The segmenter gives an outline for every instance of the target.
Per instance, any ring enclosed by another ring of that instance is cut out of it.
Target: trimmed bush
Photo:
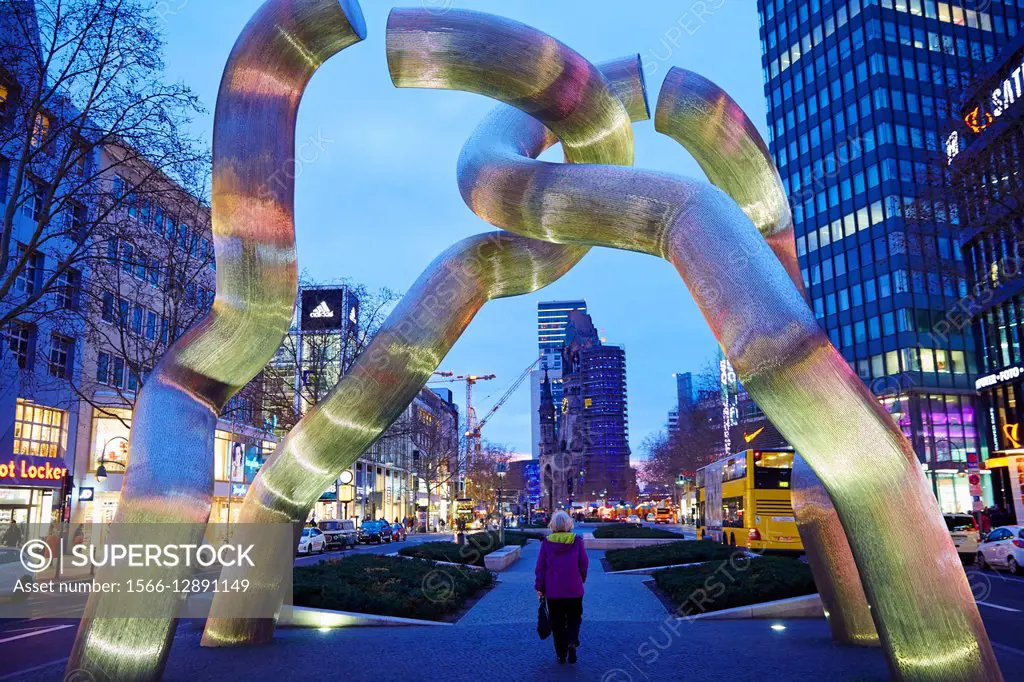
[[[714,562],[692,567],[668,569],[654,573],[656,584],[676,605],[678,615],[692,615],[811,594],[817,591],[809,566],[796,559],[776,556],[763,556],[759,558],[747,558],[738,552],[728,562]]]
[[[506,544],[525,545],[528,540],[532,539],[540,541],[547,537],[545,533],[514,530],[505,530],[505,540]]]
[[[484,557],[503,546],[496,531],[486,531],[466,535],[466,541],[464,545],[459,545],[453,542],[442,541],[426,542],[399,550],[399,555],[438,561],[484,566]]]
[[[684,540],[682,541],[645,547],[608,550],[605,556],[614,571],[618,571],[707,561],[728,559],[736,550],[727,546],[704,540]]]
[[[593,534],[595,538],[671,538],[681,539],[683,536],[681,534],[661,529],[647,527],[639,524],[629,523],[619,523],[599,527],[594,530]]]
[[[444,616],[460,611],[466,601],[493,584],[493,575],[488,571],[467,570],[454,567],[439,567],[430,562],[366,554],[356,554],[335,562],[321,562],[315,565],[294,567],[294,605],[324,609],[431,620],[443,620]]]

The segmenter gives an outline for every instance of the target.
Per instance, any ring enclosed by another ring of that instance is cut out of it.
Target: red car
[[[392,531],[392,537],[391,535],[393,541],[403,541],[407,539],[407,531],[403,524],[399,523],[395,523],[391,525]]]

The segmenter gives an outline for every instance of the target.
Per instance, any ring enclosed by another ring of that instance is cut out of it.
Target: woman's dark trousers
[[[578,598],[560,599],[547,599],[548,608],[552,631],[552,636],[556,653],[559,658],[563,658],[567,656],[568,647],[577,645],[582,618],[582,597]]]

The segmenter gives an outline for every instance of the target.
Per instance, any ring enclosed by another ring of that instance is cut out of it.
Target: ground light
[[[786,630],[786,626],[785,625],[776,623],[770,626],[773,631],[780,632]]]

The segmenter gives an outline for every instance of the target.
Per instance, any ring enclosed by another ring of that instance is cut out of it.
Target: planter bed
[[[448,541],[427,542],[401,549],[398,553],[402,556],[462,564],[468,564],[483,567],[485,555],[504,546],[499,540],[497,531],[486,531],[465,535],[465,544],[461,545]]]
[[[620,539],[624,538],[639,539],[685,539],[681,534],[661,529],[651,528],[637,524],[615,524],[596,528],[593,532],[594,539]]]
[[[808,595],[817,592],[809,566],[796,559],[768,555],[754,559],[745,557],[732,559],[726,566],[724,561],[712,561],[694,566],[662,570],[654,574],[654,581],[661,592],[672,602],[675,612],[681,615],[692,615]]]
[[[616,549],[607,551],[605,556],[612,571],[619,571],[711,561],[727,559],[737,552],[736,548],[701,540],[683,540],[676,542],[629,549]]]
[[[454,567],[441,568],[429,561],[408,561],[396,557],[357,555],[338,561],[324,561],[312,566],[303,566],[294,568],[293,601],[294,605],[320,609],[428,620],[448,620],[453,618],[477,595],[493,585],[494,575],[488,571],[467,571]]]

